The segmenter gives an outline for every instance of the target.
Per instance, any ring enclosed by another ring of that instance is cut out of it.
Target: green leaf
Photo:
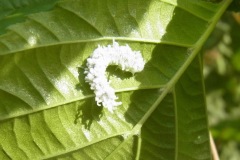
[[[141,159],[211,159],[210,156],[209,142],[205,105],[204,94],[201,71],[200,56],[198,56],[192,63],[181,77],[171,92],[166,95],[166,96],[146,122],[143,126],[142,131],[142,140],[143,138],[142,148]]]
[[[42,0],[31,0],[17,1],[1,0],[0,3],[0,35],[6,32],[6,28],[11,25],[17,23],[21,22],[25,20],[27,15],[38,12],[50,10],[55,4],[57,0],[52,0],[49,2]]]
[[[12,12],[8,12],[5,6],[0,9],[0,21],[4,25],[0,30],[0,88],[0,159],[125,159],[211,159],[209,145],[207,118],[205,107],[201,60],[197,54],[218,20],[232,0],[225,0],[219,4],[196,0],[178,0],[173,1],[165,0],[124,0],[120,1],[116,0],[74,0],[56,1],[49,3],[38,1],[31,7],[30,1],[20,4],[15,0],[11,0],[8,4],[17,4],[19,8]],[[146,63],[144,71],[133,75],[121,71],[114,67],[109,67],[106,74],[117,92],[118,99],[124,103],[112,114],[95,103],[93,93],[85,82],[83,72],[86,65],[86,60],[98,45],[107,45],[112,43],[113,39],[123,45],[128,44],[132,49],[141,51]],[[16,13],[24,10],[24,19],[4,21]],[[3,0],[3,5],[9,2]]]

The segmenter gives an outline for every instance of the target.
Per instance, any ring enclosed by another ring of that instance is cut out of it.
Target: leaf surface
[[[191,1],[185,0],[172,1],[164,0],[132,0],[126,1],[108,0],[75,0],[55,1],[47,4],[42,1],[35,1],[41,7],[33,7],[29,11],[30,1],[26,1],[26,5],[19,4],[13,0],[9,2],[3,1],[3,4],[17,4],[19,8],[9,12],[6,5],[0,9],[0,19],[3,23],[0,34],[0,154],[0,159],[157,159],[207,159],[211,159],[209,145],[208,132],[201,67],[201,57],[196,55],[219,18],[231,1],[225,0],[218,4],[195,0]],[[95,103],[93,93],[85,82],[83,72],[86,65],[86,60],[98,45],[107,45],[112,43],[113,39],[123,45],[128,44],[132,49],[141,51],[146,63],[144,70],[140,73],[132,75],[115,67],[109,67],[106,74],[117,92],[118,99],[124,103],[112,114]],[[21,22],[13,20],[3,21],[13,14],[24,10],[24,18]]]

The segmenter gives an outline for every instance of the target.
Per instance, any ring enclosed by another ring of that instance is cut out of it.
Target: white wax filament
[[[100,46],[100,45],[96,48],[91,56],[87,60],[87,68],[86,68],[84,73],[86,74],[85,81],[89,83],[91,88],[94,92],[96,97],[95,98],[96,101],[98,106],[102,105],[100,103],[111,112],[118,106],[122,104],[121,102],[117,102],[116,100],[118,99],[113,88],[110,85],[105,74],[106,70],[106,68],[110,65],[115,65],[119,66],[122,70],[127,71],[134,73],[142,71],[145,63],[140,51],[132,51],[132,50],[128,45],[124,46],[120,46],[117,42],[113,41],[113,45],[104,46]]]

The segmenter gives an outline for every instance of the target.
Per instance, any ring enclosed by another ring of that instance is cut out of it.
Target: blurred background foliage
[[[211,132],[214,138],[219,154],[221,160],[240,160],[240,11],[240,1],[234,1],[230,7],[228,12],[226,12],[217,25],[214,31],[210,37],[203,48],[204,68],[205,84],[206,88],[208,113],[209,115],[209,121]]]

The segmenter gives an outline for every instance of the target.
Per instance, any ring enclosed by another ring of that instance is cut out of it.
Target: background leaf
[[[37,7],[30,11],[26,11],[24,19],[20,24],[13,20],[5,25],[0,39],[0,154],[0,159],[157,159],[210,159],[210,155],[207,123],[205,109],[204,94],[201,71],[201,64],[200,57],[195,58],[198,52],[219,18],[231,1],[226,0],[218,4],[195,0],[196,1],[180,0],[176,1],[160,0],[143,1],[135,0],[127,1],[67,0],[50,3],[40,12]],[[124,73],[113,67],[108,68],[107,73],[112,86],[117,90],[119,99],[123,104],[112,114],[96,106],[92,92],[84,81],[84,71],[86,60],[97,46],[111,44],[114,39],[122,45],[127,44],[135,50],[140,50],[146,62],[144,71],[133,76],[128,73]],[[0,15],[4,18],[12,14],[4,12],[4,8],[0,10]],[[45,2],[37,1],[44,6]],[[19,4],[20,9],[26,6]]]
[[[217,147],[219,155],[221,159],[235,160],[240,158],[239,137],[239,130],[238,123],[239,125],[240,106],[239,108],[240,100],[240,86],[239,67],[238,58],[240,54],[239,49],[239,45],[240,35],[239,33],[240,17],[238,13],[230,12],[226,12],[219,21],[204,47],[203,50],[205,62],[204,68],[206,88],[206,94],[208,110],[210,129]]]

